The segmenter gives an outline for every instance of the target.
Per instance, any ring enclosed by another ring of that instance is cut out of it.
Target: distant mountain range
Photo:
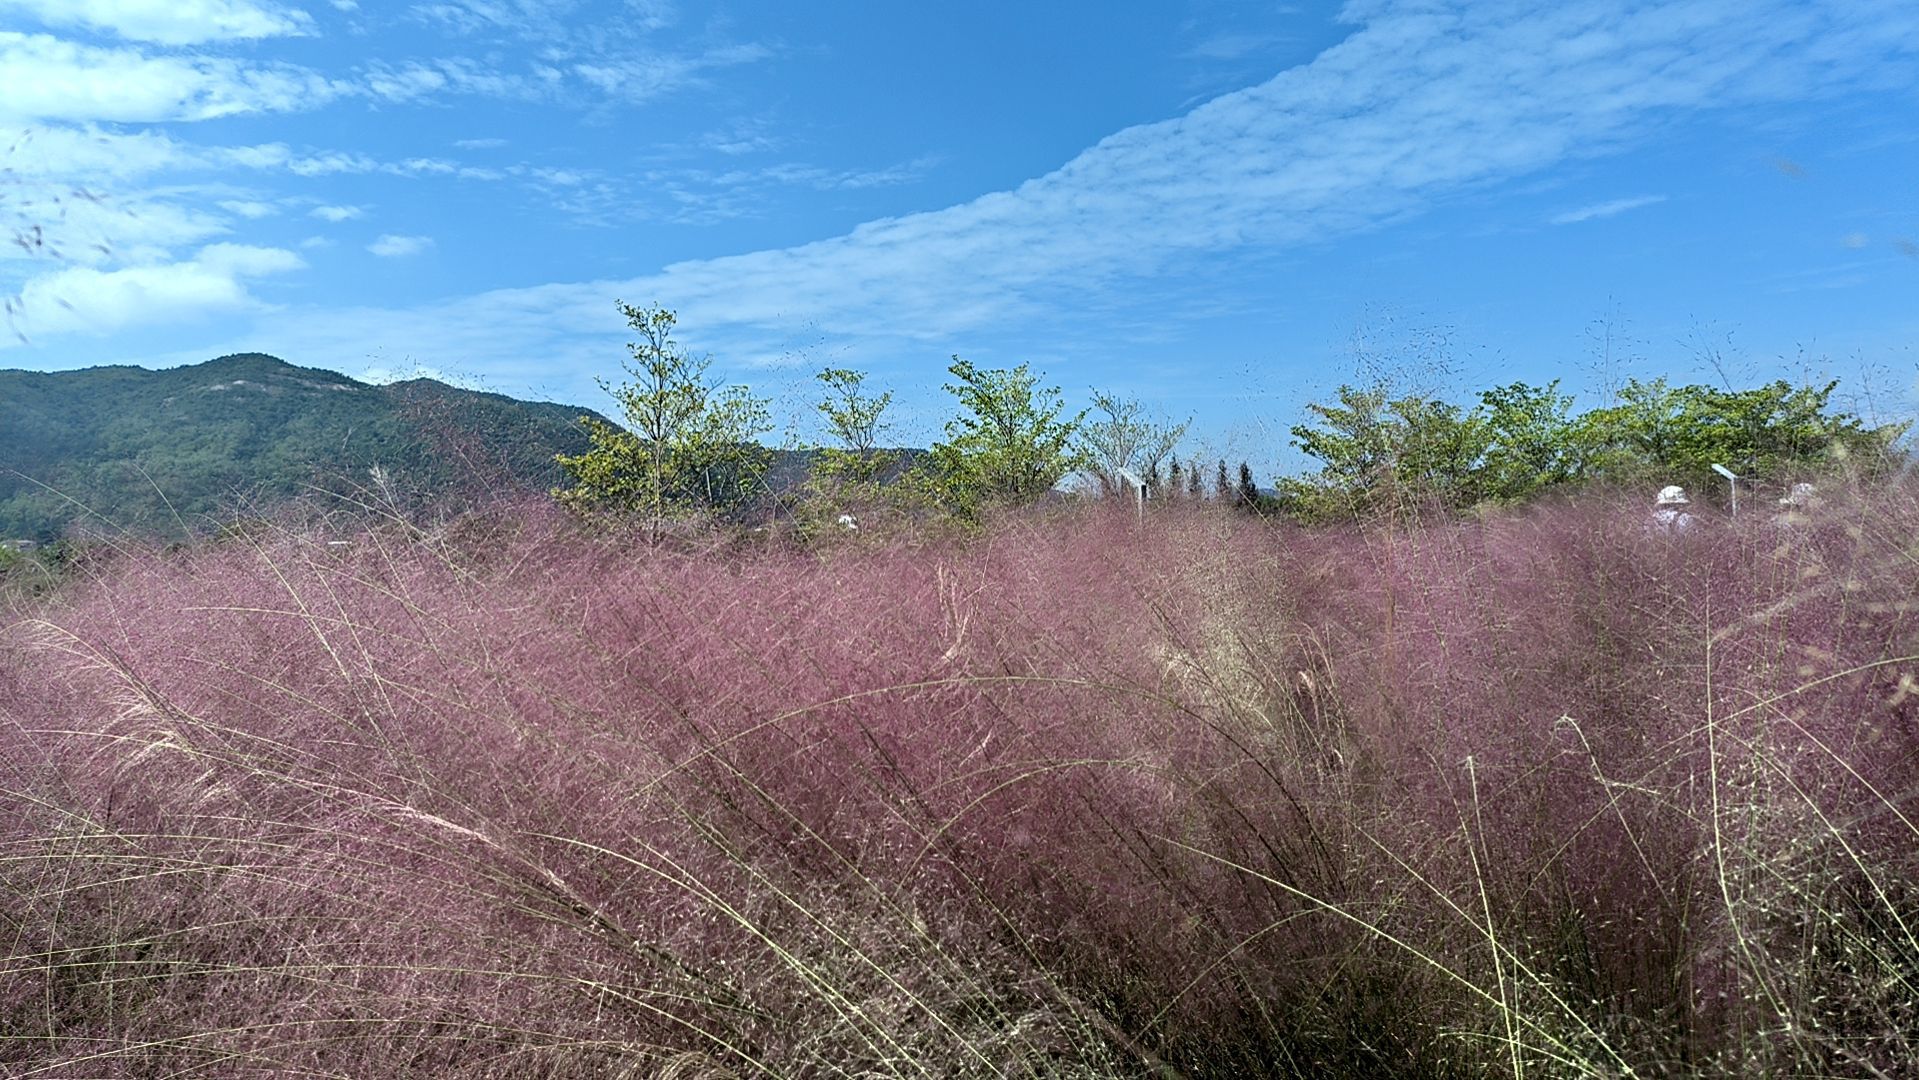
[[[0,539],[50,540],[78,522],[163,536],[198,532],[243,514],[266,511],[306,495],[339,501],[339,494],[383,489],[402,505],[457,504],[505,489],[544,491],[561,481],[554,454],[579,452],[588,444],[578,418],[591,410],[451,387],[426,378],[373,386],[330,371],[302,368],[265,354],[237,354],[165,371],[118,365],[52,373],[0,369]]]

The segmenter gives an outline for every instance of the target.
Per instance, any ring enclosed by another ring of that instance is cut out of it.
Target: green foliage
[[[1138,399],[1122,399],[1109,393],[1096,392],[1093,396],[1092,418],[1082,422],[1075,443],[1077,453],[1104,493],[1110,495],[1120,490],[1120,471],[1124,469],[1150,481],[1156,478],[1161,464],[1172,452],[1189,427],[1190,420],[1176,424],[1157,419]]]
[[[1317,475],[1283,480],[1279,491],[1282,505],[1297,516],[1320,520],[1409,511],[1434,502],[1455,505],[1477,501],[1476,469],[1487,448],[1489,426],[1479,411],[1469,414],[1448,403],[1414,395],[1395,397],[1384,388],[1361,389],[1342,384],[1336,392],[1337,404],[1312,404],[1307,407],[1318,419],[1318,426],[1300,425],[1292,429],[1295,446],[1322,463]]]
[[[621,302],[618,306],[640,338],[628,345],[632,358],[622,364],[630,379],[616,386],[601,379],[600,385],[620,405],[624,428],[590,416],[580,417],[592,446],[581,453],[556,457],[571,484],[553,492],[563,504],[580,513],[640,519],[656,540],[670,521],[736,509],[762,494],[773,454],[755,440],[772,427],[768,403],[740,387],[727,387],[708,381],[710,361],[687,354],[672,337],[675,314],[661,307],[638,308]]]
[[[1335,403],[1308,405],[1317,422],[1293,428],[1294,444],[1321,464],[1316,474],[1281,481],[1281,501],[1288,511],[1308,521],[1414,513],[1423,508],[1463,509],[1480,503],[1514,503],[1574,482],[1710,484],[1715,461],[1747,476],[1776,482],[1845,461],[1870,469],[1886,462],[1905,425],[1869,427],[1854,415],[1829,409],[1835,384],[1795,387],[1783,381],[1740,392],[1695,385],[1676,387],[1657,381],[1625,383],[1614,404],[1573,416],[1571,397],[1560,393],[1556,382],[1541,388],[1518,382],[1484,391],[1470,412],[1434,398],[1339,386]]]
[[[893,397],[891,390],[872,397],[864,392],[865,373],[848,369],[828,368],[817,373],[816,378],[822,385],[828,396],[815,407],[827,422],[829,431],[845,450],[858,454],[869,453],[876,449],[880,437],[888,427],[884,414]]]
[[[877,485],[897,464],[899,454],[879,449],[879,441],[889,426],[884,414],[894,396],[890,390],[874,396],[864,391],[865,373],[847,369],[829,368],[815,374],[826,395],[815,407],[826,423],[829,436],[838,444],[820,447],[813,464],[813,479],[828,489]]]
[[[1261,495],[1249,464],[1243,461],[1239,465],[1238,481],[1235,493],[1235,503],[1238,508],[1249,513],[1261,513],[1264,509]]]
[[[1557,380],[1542,388],[1517,382],[1481,392],[1476,418],[1484,445],[1473,468],[1473,494],[1479,499],[1505,503],[1523,500],[1576,479],[1580,471],[1581,449],[1570,414],[1573,398],[1559,393]]]
[[[1711,480],[1710,464],[1722,463],[1742,475],[1776,480],[1795,472],[1816,471],[1847,460],[1869,471],[1883,465],[1906,425],[1868,426],[1854,414],[1830,411],[1830,398],[1838,383],[1795,387],[1783,380],[1739,392],[1697,385],[1671,387],[1663,380],[1627,383],[1617,404],[1591,411],[1580,419],[1576,437],[1590,473],[1628,480],[1665,479],[1680,484],[1703,485]]]
[[[205,532],[245,507],[265,511],[305,496],[363,495],[373,466],[387,470],[393,492],[412,510],[457,508],[513,491],[542,492],[560,479],[553,455],[579,450],[587,443],[574,422],[578,409],[455,388],[423,378],[374,387],[330,371],[302,368],[263,354],[240,354],[162,371],[119,366],[50,373],[0,370],[0,539],[52,540],[74,525],[168,536]]]
[[[1026,503],[1049,492],[1061,479],[1083,463],[1073,446],[1086,412],[1062,419],[1065,408],[1057,388],[1036,388],[1037,379],[1025,364],[1012,369],[982,369],[956,356],[948,371],[958,380],[943,387],[957,398],[964,412],[946,425],[946,440],[931,447],[929,477],[940,499],[962,516],[972,516],[986,506]]]
[[[75,553],[73,545],[63,540],[52,544],[21,549],[8,542],[0,542],[0,614],[4,614],[6,604],[10,601],[37,598],[53,591],[67,578]]]
[[[802,532],[842,531],[841,514],[852,514],[859,529],[870,531],[879,520],[921,516],[929,501],[924,480],[909,467],[910,452],[879,446],[890,426],[885,413],[893,397],[891,390],[875,395],[866,392],[864,372],[829,367],[815,374],[825,396],[815,405],[834,444],[813,449],[804,502],[795,515]]]

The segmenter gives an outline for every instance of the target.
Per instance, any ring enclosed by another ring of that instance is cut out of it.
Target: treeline
[[[1189,425],[1161,419],[1139,401],[1099,392],[1089,409],[1069,414],[1057,387],[1044,387],[1028,366],[988,370],[955,356],[946,388],[958,406],[941,439],[923,456],[886,448],[891,392],[870,392],[863,373],[845,369],[822,370],[817,410],[831,443],[815,450],[810,477],[797,490],[774,496],[766,482],[772,455],[758,440],[772,429],[770,402],[708,379],[709,361],[693,357],[674,340],[672,311],[620,305],[636,333],[624,383],[601,383],[622,408],[622,426],[586,417],[592,447],[558,459],[569,483],[554,492],[566,505],[589,516],[640,521],[654,536],[684,520],[748,516],[771,500],[803,527],[857,528],[873,518],[941,516],[971,522],[990,510],[1045,498],[1074,473],[1104,495],[1142,487],[1154,498],[1200,500],[1309,523],[1423,514],[1519,503],[1549,492],[1595,483],[1707,486],[1717,464],[1754,483],[1780,487],[1842,466],[1869,473],[1893,462],[1907,424],[1873,425],[1832,405],[1837,382],[1799,387],[1780,380],[1747,391],[1630,380],[1608,404],[1577,414],[1556,381],[1542,387],[1519,382],[1482,391],[1471,407],[1380,386],[1339,386],[1332,401],[1308,405],[1309,421],[1291,429],[1292,445],[1317,463],[1313,471],[1261,486],[1249,464],[1179,458]]]
[[[1744,391],[1697,385],[1672,386],[1663,380],[1627,382],[1612,403],[1577,414],[1556,381],[1544,387],[1515,383],[1483,391],[1470,410],[1423,395],[1396,396],[1383,388],[1339,387],[1334,403],[1308,405],[1314,421],[1292,428],[1293,444],[1319,463],[1316,473],[1279,480],[1272,507],[1308,521],[1523,502],[1549,491],[1593,483],[1702,487],[1713,483],[1715,463],[1754,483],[1778,487],[1846,465],[1868,473],[1890,464],[1908,424],[1872,425],[1831,405],[1837,382],[1796,387],[1782,380]]]

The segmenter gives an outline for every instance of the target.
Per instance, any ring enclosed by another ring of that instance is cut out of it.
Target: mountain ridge
[[[248,351],[163,370],[119,363],[52,373],[0,368],[0,539],[52,540],[83,518],[107,527],[167,535],[199,531],[250,507],[268,508],[315,493],[341,493],[368,486],[377,465],[391,491],[414,506],[469,503],[506,489],[542,491],[562,480],[553,455],[580,452],[589,444],[578,418],[598,413],[582,406],[532,401],[420,379],[375,385],[324,369],[302,367],[266,353]]]

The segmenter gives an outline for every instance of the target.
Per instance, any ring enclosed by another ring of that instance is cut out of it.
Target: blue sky
[[[603,405],[594,378],[618,375],[625,338],[615,299],[675,307],[684,343],[802,417],[810,369],[851,365],[898,393],[900,441],[931,439],[947,406],[939,387],[953,353],[990,367],[1030,361],[1078,403],[1095,387],[1138,396],[1196,424],[1189,452],[1291,467],[1285,433],[1306,402],[1375,371],[1452,396],[1498,381],[1562,379],[1589,404],[1623,376],[1735,382],[1832,376],[1886,417],[1912,411],[1919,365],[1919,7],[1908,0],[1506,3],[1502,0],[1355,0],[1343,4],[1159,3],[795,4],[642,0],[0,0],[0,212],[43,238],[0,257],[0,292],[13,294],[0,366],[173,365],[249,349],[356,375],[435,371],[508,393]]]

